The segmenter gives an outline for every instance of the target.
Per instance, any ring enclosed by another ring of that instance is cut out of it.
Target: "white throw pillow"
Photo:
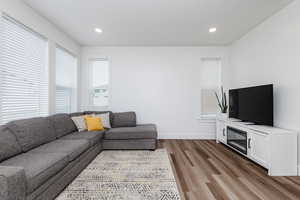
[[[84,118],[85,116],[83,115],[81,116],[71,117],[71,118],[75,124],[79,132],[85,131],[87,130],[86,123]]]
[[[105,113],[103,114],[95,114],[92,116],[99,117],[100,117],[103,125],[105,129],[106,128],[110,128],[109,129],[111,128],[110,119],[109,113]]]

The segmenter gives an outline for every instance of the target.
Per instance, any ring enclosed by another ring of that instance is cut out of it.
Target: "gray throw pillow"
[[[84,118],[85,116],[86,115],[83,115],[74,117],[70,118],[72,119],[77,128],[79,132],[86,131],[87,129],[86,123]]]

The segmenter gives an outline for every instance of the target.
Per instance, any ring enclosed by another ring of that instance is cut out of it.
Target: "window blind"
[[[0,29],[0,49],[1,47],[0,56],[0,124],[3,124],[13,120],[33,117],[44,116],[48,114],[48,77],[47,54],[47,41],[41,36],[34,32],[7,16],[1,16]]]
[[[68,113],[77,111],[77,58],[72,55],[65,50],[57,46],[56,51],[56,113]]]
[[[56,87],[56,113],[70,113],[71,111],[71,104],[72,90],[70,88],[58,87],[60,86]]]

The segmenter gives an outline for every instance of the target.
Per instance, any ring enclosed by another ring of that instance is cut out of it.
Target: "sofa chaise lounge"
[[[101,114],[106,112],[97,112],[90,111],[86,112],[67,114],[57,114],[52,116],[35,118],[13,121],[0,127],[0,200],[50,200],[55,198],[102,150],[122,149],[127,150],[131,149],[150,150],[156,150],[157,135],[156,126],[152,124],[136,125],[136,116],[134,112],[120,113],[114,113],[110,112],[110,121],[113,128],[103,131],[87,131],[79,132],[70,117],[75,116],[89,114]]]

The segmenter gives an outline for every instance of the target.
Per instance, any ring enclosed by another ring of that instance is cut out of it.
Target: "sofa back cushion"
[[[21,147],[23,152],[26,152],[40,145],[47,143],[56,139],[56,135],[55,130],[52,123],[49,118],[41,117],[37,118],[35,118],[19,120],[8,123],[7,126],[12,132],[16,137]]]
[[[113,128],[124,127],[136,127],[136,116],[135,112],[123,112],[121,113],[113,113],[113,121],[112,126]]]
[[[77,131],[76,125],[75,125],[73,121],[69,115],[70,114],[56,114],[54,115],[49,117],[49,118],[52,122],[53,123],[56,134],[56,138],[59,138],[64,136],[70,133]]]
[[[22,153],[22,150],[20,145],[19,145],[15,136],[7,127],[8,126],[0,126],[0,162],[16,155]]]
[[[76,112],[74,113],[70,113],[69,116],[71,117],[75,117],[84,115],[84,112]]]

